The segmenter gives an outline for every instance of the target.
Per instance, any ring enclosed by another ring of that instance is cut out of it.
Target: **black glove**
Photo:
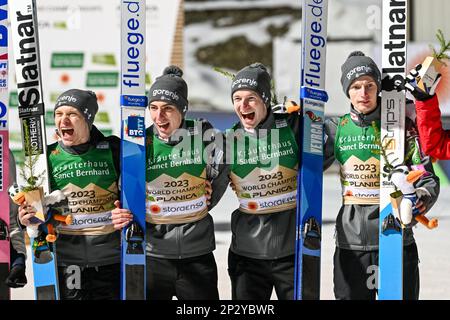
[[[423,65],[419,64],[411,70],[410,69],[409,75],[406,76],[404,86],[414,97],[417,101],[425,101],[433,97],[435,93],[436,88],[442,77],[439,73],[435,81],[432,86],[425,91],[420,88],[417,84],[420,79],[419,72]]]
[[[11,288],[20,288],[24,287],[27,283],[27,280],[25,272],[25,266],[21,264],[20,264],[13,266],[8,276],[5,281],[6,285]]]

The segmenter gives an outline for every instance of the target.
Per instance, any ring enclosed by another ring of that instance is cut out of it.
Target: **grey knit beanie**
[[[341,67],[342,74],[341,77],[341,82],[343,89],[344,93],[349,97],[348,91],[353,81],[362,76],[367,75],[372,77],[377,84],[378,92],[382,91],[381,90],[381,75],[380,71],[374,61],[370,57],[366,56],[363,52],[359,51],[355,51],[349,54],[347,59]]]
[[[184,118],[184,116],[188,109],[188,88],[186,83],[182,77],[184,72],[178,67],[173,65],[165,68],[162,75],[155,80],[150,89],[148,94],[148,98],[149,104],[154,101],[167,101],[176,106]]]
[[[266,106],[270,106],[271,94],[271,78],[266,68],[263,64],[259,63],[254,63],[250,65],[245,67],[238,72],[235,77],[232,83],[231,90],[231,98],[235,92],[239,90],[246,89],[254,91],[261,97]]]
[[[55,104],[54,111],[58,108],[62,106],[70,106],[76,108],[82,114],[88,125],[90,130],[91,128],[96,114],[98,110],[97,96],[93,91],[76,89],[71,89],[62,93],[57,99]]]

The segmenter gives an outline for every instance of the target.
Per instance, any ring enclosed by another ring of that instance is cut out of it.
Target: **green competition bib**
[[[359,127],[352,121],[350,115],[348,114],[339,119],[335,142],[334,151],[336,159],[340,165],[340,175],[344,204],[379,204],[380,185],[379,183],[380,175],[380,157],[379,152],[380,148],[376,141],[376,135],[373,127]],[[379,127],[379,120],[377,124]]]
[[[183,223],[193,222],[201,219],[207,215],[208,211],[205,194],[206,164],[203,159],[204,145],[202,139],[202,133],[192,120],[186,120],[188,128],[188,136],[183,137],[182,141],[174,146],[167,144],[159,139],[151,132],[148,139],[146,175],[147,183],[147,200],[146,205],[147,221],[154,224]]]
[[[275,129],[267,130],[267,135],[262,135],[258,138],[249,134],[243,130],[234,128],[227,132],[228,137],[227,142],[231,141],[230,136],[234,136],[234,144],[231,149],[233,153],[231,156],[233,160],[230,177],[235,187],[235,191],[240,203],[240,211],[251,214],[265,214],[283,211],[296,208],[298,160],[298,148],[294,134],[287,124],[286,119],[276,119]]]
[[[118,187],[117,185],[118,175],[114,167],[113,157],[108,142],[102,142],[82,155],[73,155],[65,151],[58,145],[54,145],[49,148],[49,165],[51,189],[54,190],[60,189],[67,197],[70,212],[73,216],[73,223],[69,226],[61,226],[61,233],[67,234],[86,235],[94,235],[107,234],[114,231],[111,219],[111,211],[114,207],[114,201],[119,198]]]

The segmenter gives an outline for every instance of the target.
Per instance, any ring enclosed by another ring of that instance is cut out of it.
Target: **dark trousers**
[[[378,266],[378,251],[368,251],[370,252],[348,250],[336,248],[334,256],[334,293],[337,300],[375,300],[377,290],[373,284],[376,279],[370,279],[376,277],[378,273],[374,272],[374,266]],[[403,300],[418,300],[419,296],[419,280],[418,253],[416,244],[414,243],[404,248],[403,259]]]
[[[279,300],[292,300],[294,295],[294,264],[295,260],[294,255],[278,259],[270,260],[254,259],[235,254],[230,249],[228,259],[228,270],[232,286],[232,300],[270,300],[274,288]]]
[[[147,256],[147,300],[171,300],[174,296],[179,300],[218,300],[219,296],[217,283],[218,279],[217,268],[213,253],[185,259],[168,259],[156,258]]]
[[[77,266],[58,267],[59,287],[61,300],[116,300],[120,299],[120,264],[113,264],[97,267],[81,268]]]

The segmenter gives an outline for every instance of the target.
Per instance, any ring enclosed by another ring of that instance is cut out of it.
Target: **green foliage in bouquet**
[[[39,156],[36,150],[32,147],[30,138],[30,134],[28,126],[25,122],[24,125],[23,131],[24,137],[24,145],[25,157],[24,162],[20,169],[20,173],[21,177],[25,180],[26,184],[23,188],[24,192],[35,190],[42,186],[43,180],[44,172],[38,173],[37,172],[36,166],[39,159]]]
[[[440,47],[439,51],[430,45],[430,47],[433,52],[433,57],[435,58],[446,65],[442,60],[449,60],[450,58],[450,57],[447,52],[450,50],[450,41],[446,41],[443,33],[441,29],[438,29],[436,36],[438,40]]]

